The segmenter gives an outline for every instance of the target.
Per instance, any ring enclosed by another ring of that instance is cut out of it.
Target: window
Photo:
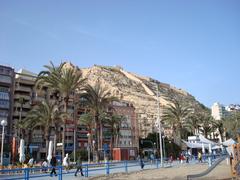
[[[3,75],[0,74],[0,78],[1,82],[8,83],[10,84],[12,82],[11,77]]]
[[[6,87],[0,86],[0,92],[9,92],[10,91],[8,87]]]
[[[4,100],[0,100],[0,107],[3,108],[7,108],[8,110],[9,106],[9,101]]]
[[[0,99],[7,100],[9,100],[9,94],[5,92],[0,92]]]

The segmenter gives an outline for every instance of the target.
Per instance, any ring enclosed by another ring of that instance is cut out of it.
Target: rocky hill
[[[161,96],[166,96],[170,91],[175,93],[178,96],[183,96],[185,101],[190,104],[194,107],[203,107],[195,98],[185,91],[174,87],[168,84],[160,82],[151,78],[137,75],[133,73],[128,72],[124,70],[120,67],[114,67],[102,66],[94,65],[93,67],[81,69],[83,74],[83,77],[87,78],[89,83],[92,84],[98,80],[102,83],[109,88],[113,95],[118,97],[123,100],[132,103],[136,110],[138,120],[140,136],[142,137],[146,137],[148,133],[153,131],[155,129],[154,124],[156,120],[157,114],[157,84],[159,85],[160,97],[160,101],[161,107],[165,106],[169,103]]]

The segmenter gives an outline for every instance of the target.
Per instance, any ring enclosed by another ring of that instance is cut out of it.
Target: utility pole
[[[162,139],[161,128],[160,113],[160,101],[159,92],[159,88],[158,84],[156,84],[157,86],[157,102],[158,106],[157,111],[157,120],[159,133],[159,137],[160,153],[160,159],[161,167],[163,167],[163,156],[162,143]]]

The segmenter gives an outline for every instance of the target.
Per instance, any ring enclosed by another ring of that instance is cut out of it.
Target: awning
[[[217,145],[217,143],[216,143],[212,141],[211,141],[203,136],[204,135],[199,135],[200,142],[202,143],[214,145]]]
[[[222,144],[225,146],[230,146],[236,143],[232,138],[230,139],[229,139],[223,142]]]

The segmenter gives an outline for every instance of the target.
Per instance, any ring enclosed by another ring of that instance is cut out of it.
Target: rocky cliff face
[[[155,130],[154,124],[157,118],[157,85],[159,85],[160,97],[160,101],[161,107],[167,106],[168,102],[161,96],[166,96],[170,91],[174,92],[178,96],[183,96],[185,101],[195,107],[201,107],[201,104],[192,96],[186,92],[180,89],[175,88],[168,84],[162,83],[156,80],[146,77],[141,76],[125,71],[120,67],[112,67],[100,66],[94,65],[93,67],[81,69],[83,74],[83,77],[87,78],[89,83],[92,84],[98,80],[104,85],[108,87],[114,96],[116,96],[123,100],[131,103],[136,108],[137,118],[139,126],[139,132],[141,137],[146,137],[148,133],[153,132],[154,128]]]

